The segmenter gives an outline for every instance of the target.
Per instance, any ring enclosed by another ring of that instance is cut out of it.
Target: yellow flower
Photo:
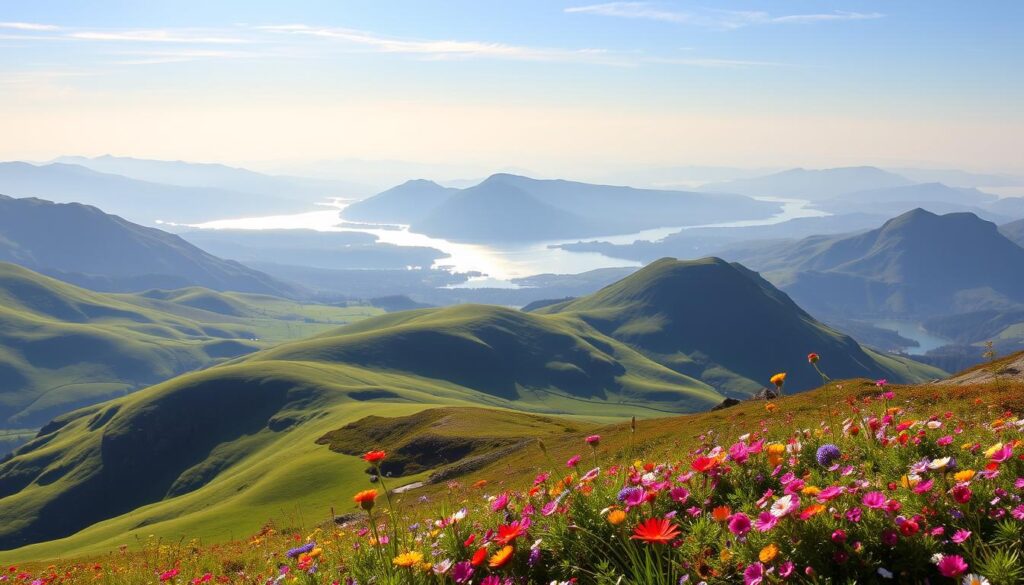
[[[784,383],[786,378],[786,372],[782,372],[774,375],[770,378],[770,382],[777,387],[780,388],[782,387]]]
[[[393,559],[393,564],[399,567],[409,568],[417,565],[423,561],[423,554],[416,551],[411,551],[400,554]]]
[[[720,560],[723,562],[727,562],[732,559],[733,555],[730,549],[726,548],[720,552]]]
[[[958,472],[954,474],[954,479],[958,482],[968,482],[972,480],[976,472],[973,470],[967,469]]]
[[[813,496],[818,494],[821,490],[817,486],[809,485],[804,487],[801,491],[801,495]]]
[[[901,485],[905,488],[912,488],[916,486],[921,480],[917,477],[912,478],[908,475],[903,475],[901,478]]]
[[[777,546],[773,543],[762,548],[759,554],[759,560],[763,563],[771,563],[775,559],[778,554],[779,550]]]
[[[627,516],[625,511],[616,509],[610,512],[607,517],[607,521],[612,525],[617,526],[624,522]]]
[[[778,443],[771,443],[765,448],[768,459],[770,465],[775,466],[781,464],[786,451],[785,445]]]
[[[994,445],[985,451],[984,454],[986,458],[990,458],[998,451],[1004,447],[1003,443],[999,442]]]

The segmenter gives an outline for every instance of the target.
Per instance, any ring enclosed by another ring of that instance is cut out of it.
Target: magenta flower
[[[951,491],[951,495],[955,501],[961,504],[967,503],[971,498],[973,494],[971,489],[966,485],[960,484],[953,487]]]
[[[501,494],[492,501],[490,505],[491,512],[497,512],[504,509],[508,505],[509,501],[509,494],[506,492]]]
[[[744,572],[743,578],[744,580],[744,585],[761,585],[764,579],[765,573],[765,567],[758,561],[747,566]]]
[[[957,544],[961,544],[967,540],[972,534],[972,532],[964,529],[959,529],[953,534],[951,538],[952,542]]]
[[[934,484],[934,480],[929,478],[928,480],[919,482],[913,489],[914,493],[923,494],[929,492],[932,488]]]
[[[845,514],[845,518],[849,521],[855,523],[860,522],[862,515],[862,511],[858,506],[849,510]]]
[[[754,527],[761,532],[768,532],[777,525],[779,518],[768,512],[762,512],[754,523]]]
[[[669,495],[672,500],[680,504],[684,503],[688,500],[690,496],[690,492],[686,488],[682,487],[674,487],[669,491]]]
[[[955,578],[967,571],[968,565],[960,555],[946,555],[941,558],[937,565],[938,569],[943,576],[950,578]]]
[[[886,497],[882,492],[874,491],[875,492],[870,492],[864,495],[861,502],[867,507],[871,509],[882,509],[886,507]]]
[[[581,455],[575,455],[568,459],[565,465],[569,468],[575,468],[579,463],[581,459]]]
[[[595,447],[599,444],[601,437],[595,434],[587,437],[584,439],[587,444]]]
[[[816,497],[819,502],[824,503],[829,501],[843,494],[844,490],[842,487],[837,486],[829,486],[819,492]]]
[[[740,536],[746,535],[751,529],[751,522],[749,517],[741,512],[732,515],[729,520],[728,525],[729,530],[735,535]]]

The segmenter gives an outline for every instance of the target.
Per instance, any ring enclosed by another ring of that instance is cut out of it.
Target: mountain
[[[1024,247],[1024,218],[1010,223],[1005,224],[999,227],[1000,232],[1007,238],[1021,246]]]
[[[641,416],[708,409],[723,398],[707,385],[655,363],[621,343],[572,318],[529,314],[492,306],[462,305],[389,314],[251,355],[57,418],[0,466],[0,550],[68,536],[94,524],[90,539],[125,538],[133,530],[161,530],[167,521],[223,536],[236,528],[254,529],[266,518],[297,506],[328,505],[340,490],[346,493],[365,482],[365,463],[355,456],[337,452],[317,441],[367,416],[408,416],[433,407],[482,406],[550,414],[569,413],[591,418]],[[421,447],[435,454],[446,444],[437,442]],[[427,477],[413,473],[402,479],[411,482]],[[531,417],[521,416],[521,423],[529,427]]]
[[[50,162],[81,166],[101,173],[117,175],[148,182],[185,187],[215,188],[234,192],[267,195],[291,199],[308,203],[328,197],[349,197],[366,193],[367,187],[341,181],[289,176],[269,175],[241,168],[218,164],[145,159],[105,155],[97,157],[63,156]]]
[[[174,223],[194,223],[243,214],[255,215],[294,212],[299,204],[294,200],[273,194],[246,193],[207,187],[168,185],[134,179],[118,175],[98,172],[82,166],[60,163],[37,165],[21,162],[0,162],[0,192],[14,197],[38,197],[64,203],[80,202],[96,206],[139,223],[152,225],[159,221]]]
[[[998,196],[970,188],[953,188],[938,182],[852,192],[817,202],[814,207],[836,214],[865,213],[880,213],[891,217],[918,208],[923,208],[934,213],[970,212],[992,221],[999,221],[1006,217],[994,207],[999,201]]]
[[[832,198],[841,195],[854,192],[912,185],[912,181],[903,176],[874,167],[846,167],[826,169],[808,169],[798,168],[758,177],[708,184],[698,189],[703,192],[714,192],[735,193],[758,197],[775,197],[817,200]]]
[[[246,354],[278,341],[315,333],[365,314],[380,312],[365,308],[359,311],[327,307],[304,307],[283,299],[254,295],[226,294],[199,288],[170,291],[153,290],[137,295],[107,294],[84,290],[12,264],[0,262],[0,429],[38,427],[50,419],[78,407],[119,396],[188,371]]]
[[[916,182],[925,183],[932,183],[937,182],[959,187],[999,187],[1024,185],[1024,178],[1006,174],[977,173],[953,169],[893,168],[888,170]]]
[[[815,320],[769,282],[739,264],[730,264],[716,257],[684,262],[667,258],[655,262],[628,277],[593,294],[540,309],[536,312],[577,317],[608,335],[629,344],[648,357],[679,372],[701,380],[732,396],[748,396],[768,384],[768,378],[777,371],[788,371],[787,386],[791,391],[800,391],[821,383],[814,371],[807,368],[802,358],[812,351],[827,357],[829,374],[834,377],[868,377],[915,381],[940,373],[909,360],[883,355],[860,346],[857,342]]]
[[[792,243],[764,247],[738,259],[763,272],[807,309],[825,314],[854,316],[871,314],[925,316],[1013,306],[1024,301],[1024,249],[1004,237],[994,224],[969,213],[939,215],[917,208],[888,221],[880,228],[852,236],[814,236]]]
[[[420,179],[409,181],[368,198],[351,204],[342,211],[342,218],[351,221],[370,223],[412,224],[422,220],[428,216],[458,190],[441,186],[434,182]]]
[[[1015,219],[1024,218],[1024,197],[1004,197],[992,203],[987,207],[991,212],[999,214],[1003,216]]]
[[[540,180],[511,174],[496,174],[477,185],[451,194],[422,219],[412,224],[412,230],[434,236],[467,241],[510,240],[529,241],[629,233],[651,228],[692,225],[768,217],[780,209],[778,205],[735,195],[653,190],[590,184],[561,180]]]
[[[0,261],[12,262],[84,287],[104,291],[137,291],[152,288],[175,288],[199,286],[220,290],[286,295],[298,294],[292,286],[236,262],[224,260],[203,251],[173,234],[135,224],[91,206],[76,203],[60,204],[33,198],[17,199],[0,195]]]

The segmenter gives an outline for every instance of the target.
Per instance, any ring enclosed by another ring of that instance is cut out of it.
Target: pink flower
[[[799,498],[792,494],[788,494],[781,497],[771,506],[770,513],[773,517],[780,518],[789,514],[798,508],[800,504]]]
[[[858,523],[861,519],[862,515],[862,511],[858,506],[849,510],[845,514],[845,518],[849,521],[854,523]]]
[[[686,502],[690,496],[690,492],[686,488],[682,487],[675,487],[670,490],[669,493],[670,498],[674,501],[681,504]]]
[[[587,437],[584,439],[587,444],[595,447],[599,444],[601,437],[595,434]]]
[[[745,443],[739,442],[732,445],[729,450],[730,458],[737,463],[741,464],[745,462],[749,457],[750,450]]]
[[[581,460],[581,456],[575,455],[566,461],[566,467],[572,468],[576,467]]]
[[[882,492],[874,491],[875,492],[870,492],[864,495],[861,502],[867,507],[871,509],[882,509],[886,507],[886,497]]]
[[[765,567],[758,561],[747,566],[744,572],[743,579],[744,585],[761,585],[765,575]]]
[[[951,539],[955,544],[960,544],[967,540],[972,534],[972,532],[964,529],[959,529],[952,535]]]
[[[490,505],[491,512],[497,512],[503,509],[508,505],[509,501],[509,496],[507,492],[501,494],[492,501]]]
[[[955,578],[967,571],[968,565],[960,555],[946,555],[941,558],[937,565],[938,569],[943,576],[950,578]]]
[[[1013,448],[1012,444],[1006,444],[1000,449],[995,452],[991,457],[990,460],[996,463],[1000,463],[1004,462],[1009,459],[1012,455]]]
[[[1018,506],[1011,511],[1011,515],[1018,520],[1024,520],[1024,504]]]
[[[751,522],[749,517],[741,512],[732,515],[729,520],[728,525],[729,530],[735,535],[740,536],[746,535],[751,529]]]
[[[762,512],[754,523],[754,527],[761,532],[767,532],[776,526],[779,520],[777,517],[768,512]]]
[[[918,494],[923,494],[929,492],[932,488],[934,484],[934,480],[928,479],[917,484],[913,489],[914,492]]]
[[[936,440],[936,444],[940,446],[946,446],[950,445],[953,441],[953,436],[947,435]]]
[[[844,491],[842,487],[836,486],[829,486],[819,492],[816,497],[819,502],[827,502],[843,494]]]

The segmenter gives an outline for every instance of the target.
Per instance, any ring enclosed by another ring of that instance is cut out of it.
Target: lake
[[[923,355],[929,351],[952,343],[951,340],[927,332],[920,323],[909,321],[883,319],[866,321],[875,327],[896,332],[901,336],[918,342],[919,347],[909,347],[904,350],[910,355]]]
[[[601,268],[639,266],[639,262],[613,258],[594,252],[576,252],[550,247],[556,245],[577,242],[581,238],[519,243],[476,244],[451,241],[409,231],[406,225],[382,226],[343,221],[339,214],[351,201],[342,199],[333,199],[320,204],[320,210],[284,215],[218,220],[188,226],[203,229],[309,229],[318,231],[341,232],[346,231],[367,233],[376,236],[379,242],[403,246],[424,246],[439,249],[450,256],[436,261],[435,267],[460,272],[479,272],[488,276],[473,278],[461,287],[515,287],[511,279],[545,273],[574,274]],[[606,241],[617,244],[627,244],[637,241],[656,241],[683,230],[708,227],[741,227],[770,225],[798,218],[828,215],[824,212],[809,207],[809,201],[762,197],[762,200],[779,202],[783,206],[778,213],[762,219],[689,226],[673,226],[651,229],[629,234],[615,234],[581,239],[585,241]]]

